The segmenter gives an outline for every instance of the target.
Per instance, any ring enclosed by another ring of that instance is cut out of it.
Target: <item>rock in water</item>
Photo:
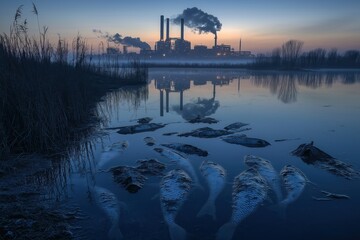
[[[201,138],[215,138],[221,136],[232,134],[232,132],[225,130],[222,129],[218,130],[207,127],[203,127],[205,128],[200,128],[192,131],[190,132],[180,134],[177,136],[183,137],[187,137],[189,136]]]
[[[126,126],[117,128],[115,129],[119,129],[117,132],[117,133],[122,134],[133,134],[142,132],[153,131],[157,130],[157,129],[165,127],[165,124],[155,123],[146,123],[142,124],[138,124],[130,126]]]
[[[175,221],[175,219],[179,210],[187,198],[187,196],[191,188],[191,178],[182,170],[177,169],[171,171],[166,175],[163,178],[160,185],[160,192],[161,208],[163,213],[164,219],[169,229],[170,239],[175,240],[185,240],[187,235],[185,229],[178,225]]]
[[[246,135],[242,134],[238,135],[233,135],[227,136],[222,138],[223,141],[233,144],[241,145],[244,146],[254,148],[255,148],[265,147],[271,144],[262,139],[254,138],[247,137]]]
[[[313,145],[313,141],[309,144],[301,144],[298,148],[291,152],[292,154],[301,158],[305,163],[310,164],[325,170],[333,174],[347,178],[347,179],[358,178],[360,175],[359,171],[354,170],[351,165],[338,160],[326,153],[321,150]]]
[[[234,122],[236,123],[233,123],[223,128],[226,130],[236,130],[241,128],[241,127],[249,125],[249,124],[238,122]]]
[[[271,189],[275,194],[276,198],[276,203],[282,202],[283,198],[281,187],[281,182],[280,177],[278,173],[273,167],[269,160],[267,160],[263,158],[251,155],[247,155],[244,157],[244,161],[246,165],[253,168],[257,170],[260,175],[266,180]]]
[[[226,172],[224,168],[220,165],[216,163],[205,160],[200,166],[200,170],[202,174],[205,178],[206,179],[209,190],[209,194],[208,198],[206,202],[199,212],[197,216],[199,217],[205,215],[209,215],[214,219],[212,220],[216,220],[216,211],[215,202],[217,198],[222,191],[225,185],[226,176]]]
[[[235,230],[238,224],[242,221],[260,206],[260,204],[266,199],[268,187],[266,181],[258,173],[255,169],[251,168],[244,171],[240,174],[234,179],[232,197],[233,195],[233,202],[232,206],[233,210],[232,215],[229,221],[222,226],[218,231],[216,237],[217,240],[228,240],[232,239]]]
[[[181,152],[191,155],[193,155],[204,156],[204,157],[208,155],[208,152],[199,148],[196,147],[192,145],[179,143],[171,143],[169,144],[161,144],[161,145],[175,150]]]
[[[108,235],[108,239],[113,240],[119,240],[124,239],[119,227],[120,210],[119,203],[116,197],[113,193],[106,189],[101,187],[96,187],[93,188],[93,190],[94,198],[96,203],[104,212],[107,216],[111,224],[110,231],[109,229]]]

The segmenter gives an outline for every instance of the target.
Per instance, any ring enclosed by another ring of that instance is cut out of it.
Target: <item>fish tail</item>
[[[171,240],[185,240],[187,236],[186,230],[177,224],[175,223],[173,223],[169,225],[169,229],[170,237]]]
[[[206,215],[210,215],[215,222],[216,218],[216,211],[215,202],[213,201],[207,200],[207,201],[198,213],[197,216],[198,217],[200,217]]]
[[[221,226],[216,235],[216,240],[231,240],[233,237],[235,230],[237,226],[237,224],[231,221],[226,223],[222,226]]]
[[[120,240],[124,239],[123,235],[120,230],[118,225],[117,222],[115,223],[113,223],[108,233],[108,238],[112,240]]]

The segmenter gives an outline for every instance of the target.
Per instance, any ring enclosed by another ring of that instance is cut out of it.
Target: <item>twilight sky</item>
[[[197,7],[204,11],[217,17],[222,24],[222,29],[218,34],[218,43],[229,44],[238,51],[239,38],[242,37],[242,50],[249,50],[256,53],[263,52],[268,52],[290,39],[301,40],[305,42],[304,49],[307,50],[319,47],[328,48],[336,48],[340,50],[355,49],[360,49],[360,0],[304,0],[300,1],[282,0],[224,0],[220,1],[190,0],[167,1],[153,0],[135,0],[131,1],[117,0],[98,1],[94,0],[33,0],[39,12],[40,26],[48,25],[50,38],[56,40],[59,33],[62,37],[71,39],[79,33],[84,37],[96,48],[101,40],[91,30],[96,29],[113,34],[118,33],[124,36],[139,37],[153,48],[155,43],[159,38],[159,23],[160,15],[171,18],[175,17],[187,8]],[[38,32],[36,18],[32,12],[32,1],[24,0],[1,0],[0,5],[0,32],[8,33],[16,10],[19,5],[23,4],[23,19],[27,19],[31,31],[34,35]],[[192,42],[192,47],[197,44],[213,45],[213,34],[194,34],[190,29],[186,29],[184,38]],[[174,38],[180,35],[180,27],[176,25],[171,25],[170,34]]]

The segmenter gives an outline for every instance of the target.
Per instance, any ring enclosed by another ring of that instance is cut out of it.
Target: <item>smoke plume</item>
[[[175,18],[172,20],[174,24],[180,24],[182,17],[184,20],[184,24],[188,27],[197,32],[200,34],[204,33],[208,33],[210,32],[216,35],[216,32],[221,30],[222,25],[218,19],[218,18],[199,9],[195,7],[191,8],[188,8],[184,10],[182,14],[180,14]]]
[[[104,35],[101,30],[95,29],[93,29],[93,32],[97,34],[101,34],[101,37],[106,39],[107,41],[112,42],[117,44],[121,44],[127,46],[136,47],[145,50],[150,50],[151,48],[149,44],[145,42],[141,41],[141,39],[139,38],[134,38],[129,36],[123,37],[118,33],[112,35],[106,32]]]

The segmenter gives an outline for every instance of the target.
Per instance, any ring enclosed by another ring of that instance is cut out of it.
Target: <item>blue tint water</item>
[[[307,164],[289,153],[301,144],[313,141],[316,146],[339,160],[353,165],[355,169],[360,169],[360,140],[360,74],[355,72],[348,73],[334,72],[293,73],[275,72],[257,72],[215,69],[151,69],[149,75],[148,95],[137,97],[130,94],[109,94],[100,105],[109,119],[109,127],[115,127],[135,124],[134,119],[144,117],[152,117],[154,123],[172,123],[157,131],[126,135],[121,135],[112,130],[96,147],[93,158],[81,172],[74,162],[71,189],[73,202],[78,204],[89,219],[81,221],[88,239],[106,239],[110,224],[104,213],[91,200],[88,190],[94,185],[106,188],[113,192],[126,207],[121,206],[120,228],[126,239],[169,239],[168,231],[163,219],[158,196],[160,177],[150,177],[143,188],[136,194],[127,193],[120,185],[113,182],[111,173],[97,171],[96,166],[104,147],[116,142],[127,140],[130,146],[102,167],[106,169],[121,165],[135,166],[138,159],[155,158],[167,165],[167,171],[175,167],[170,161],[156,152],[143,141],[144,137],[151,136],[159,143],[178,142],[192,144],[209,152],[209,157],[187,156],[194,167],[203,186],[207,189],[206,180],[200,175],[199,166],[204,159],[221,164],[227,171],[227,184],[216,203],[218,220],[214,221],[209,217],[198,218],[195,216],[207,199],[208,191],[192,190],[175,221],[189,232],[189,239],[214,239],[218,228],[230,219],[232,200],[231,194],[233,178],[247,168],[242,161],[245,154],[253,154],[270,160],[275,169],[279,172],[287,163],[298,167],[322,190],[350,195],[351,200],[337,200],[322,202],[313,200],[312,196],[321,197],[320,190],[309,184],[298,200],[288,206],[286,219],[282,219],[269,209],[271,203],[267,201],[242,222],[238,225],[233,239],[360,239],[360,204],[359,179],[348,180]],[[161,135],[170,132],[183,132],[207,126],[218,129],[237,121],[248,123],[252,129],[243,133],[251,137],[263,138],[272,144],[264,148],[251,148],[226,143],[219,138],[205,139]],[[219,107],[211,110],[211,117],[220,121],[216,124],[190,124],[182,117],[190,114],[180,110],[181,91],[183,95],[183,105],[196,102],[198,98],[219,102]],[[161,90],[163,94],[163,111],[160,106]],[[166,106],[166,91],[170,92],[168,96],[169,107]],[[296,139],[276,143],[276,139]]]

